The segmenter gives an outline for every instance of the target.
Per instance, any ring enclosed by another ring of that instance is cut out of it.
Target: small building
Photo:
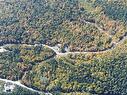
[[[6,52],[7,50],[2,47],[0,47],[0,52]]]
[[[15,85],[11,83],[8,82],[4,84],[4,92],[9,92],[7,93],[13,92],[13,91],[15,87]]]
[[[67,52],[69,52],[69,48],[67,46],[63,48],[65,49],[64,50]]]
[[[59,52],[60,54],[61,50],[61,44],[58,44],[54,46],[53,49],[55,52]]]
[[[63,53],[71,51],[69,49],[69,48],[67,44],[64,44],[63,49],[62,47],[62,51]]]

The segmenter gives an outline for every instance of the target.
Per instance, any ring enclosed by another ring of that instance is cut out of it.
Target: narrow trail
[[[0,47],[0,53],[9,51],[4,48],[9,46],[16,45],[21,45],[32,46],[36,46],[40,45],[44,47],[46,47],[52,50],[56,53],[56,56],[67,56],[69,54],[80,54],[93,53],[101,53],[109,51],[114,49],[118,44],[123,43],[126,39],[127,41],[127,35],[124,35],[122,39],[120,41],[116,42],[112,42],[112,46],[106,49],[98,51],[87,51],[81,52],[77,51],[73,52],[66,51],[68,52],[63,53],[59,51],[60,49],[58,46],[56,49],[56,46],[52,46],[54,47],[43,44],[37,44],[33,45],[27,44],[8,44],[1,46]],[[125,32],[125,34],[126,34],[126,33]]]
[[[63,57],[68,55],[69,54],[82,54],[93,53],[97,53],[95,54],[100,53],[101,53],[113,50],[116,46],[117,47],[118,44],[123,43],[126,39],[127,41],[127,33],[126,31],[125,35],[122,36],[122,40],[121,38],[118,42],[112,42],[112,46],[111,47],[104,50],[98,51],[96,51],[92,52],[94,51],[90,51],[78,52],[79,51],[75,52],[68,52],[70,51],[63,53],[58,50],[61,48],[58,47],[57,49],[56,46],[52,46],[54,47],[43,44],[37,44],[33,45],[27,44],[8,44],[1,46],[0,47],[0,53],[5,52],[10,52],[4,48],[6,48],[6,47],[14,45],[23,45],[32,46],[36,46],[40,45],[48,48],[52,50],[56,53],[56,56],[54,57]],[[22,87],[27,89],[41,94],[41,93],[45,93],[40,91],[39,91],[28,87],[20,83],[22,82],[18,81],[14,81],[0,78],[0,81],[10,82],[11,83]],[[98,28],[97,24],[86,21],[88,22],[85,22],[91,24],[96,26],[94,27],[96,27],[102,32],[106,33],[106,31],[105,31],[99,27]],[[44,94],[47,95],[53,95],[50,93],[46,93]],[[110,38],[111,36],[111,35],[107,34],[108,35],[109,35]],[[48,58],[47,60],[49,60]]]
[[[101,32],[106,34],[107,36],[111,37],[113,36],[109,34],[108,31],[105,30],[99,27],[96,23],[97,22],[91,22],[84,19],[85,20],[80,20],[84,23],[89,24],[94,26]]]
[[[111,47],[101,50],[97,51],[90,51],[78,52],[80,51],[70,52],[69,51],[64,53],[63,53],[58,50],[61,48],[57,48],[56,50],[55,46],[51,47],[53,46],[49,46],[45,44],[33,44],[35,45],[27,44],[18,44],[16,45],[21,45],[34,46],[41,45],[48,48],[53,50],[56,54],[56,56],[67,56],[69,54],[78,54],[82,53],[80,54],[93,53],[100,53],[108,51],[113,49],[120,43],[122,43],[126,38],[127,40],[127,32],[126,32],[122,39],[120,41],[116,42],[112,42],[111,45],[112,43]],[[105,33],[107,36],[112,37],[112,35],[111,35],[97,25],[96,22],[92,22],[84,19],[82,20],[81,21],[81,22],[93,25],[94,26],[101,32]],[[7,45],[0,46],[0,52],[5,52],[8,51],[4,48],[7,46],[15,45],[17,44],[5,44]]]
[[[114,44],[111,48],[104,51],[92,52],[68,52],[62,53],[58,51],[55,47],[53,47],[43,44],[37,44],[33,45],[25,44],[8,44],[1,46],[0,45],[0,50],[1,54],[3,52],[7,52],[9,51],[5,49],[5,47],[15,45],[21,45],[34,46],[41,45],[48,48],[52,49],[56,54],[56,58],[58,56],[67,56],[69,54],[80,54],[93,53],[101,53],[109,51],[114,49],[118,44],[122,43],[127,39],[127,35],[125,35],[122,40],[118,41],[120,42],[114,43]],[[9,82],[16,85],[20,86],[29,90],[36,92],[40,94],[45,93],[40,91],[39,91],[28,87],[20,83],[20,81],[14,81],[0,78],[0,81]],[[50,93],[46,93],[44,94],[47,95],[53,95]],[[47,60],[49,60],[48,58]]]

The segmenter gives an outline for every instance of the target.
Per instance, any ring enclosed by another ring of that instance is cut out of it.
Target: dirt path
[[[7,82],[11,83],[15,85],[17,85],[24,88],[34,92],[36,92],[40,94],[44,94],[44,92],[39,91],[28,87],[20,83],[20,81],[15,81],[4,79],[0,78],[0,81],[3,81],[7,83]],[[53,95],[50,93],[45,93],[45,95]]]

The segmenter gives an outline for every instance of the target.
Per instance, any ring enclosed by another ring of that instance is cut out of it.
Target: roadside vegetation
[[[25,72],[26,72],[32,69],[33,66],[40,63],[40,62],[48,60],[53,57],[55,56],[55,52],[48,48],[40,46],[35,46],[19,45],[13,45],[11,46],[6,46],[6,48],[8,51],[9,52],[1,53],[0,54],[0,77],[3,78],[14,80],[20,80]]]
[[[0,45],[9,44],[14,44],[4,47],[9,51],[0,53],[0,78],[4,78],[17,81],[17,80],[21,80],[21,83],[36,90],[50,92],[59,95],[65,94],[70,95],[127,95],[127,81],[126,83],[127,76],[127,38],[126,40],[127,32],[127,0],[62,0],[25,0],[13,1],[9,1],[0,1]],[[51,46],[61,44],[61,51],[65,47],[67,47],[69,51],[74,52],[78,51],[81,52],[90,52],[83,54],[69,54],[66,56],[59,56],[52,50],[47,47],[44,47],[40,44],[45,44]],[[118,43],[113,49],[109,49],[114,43]],[[27,93],[23,89],[23,93]]]

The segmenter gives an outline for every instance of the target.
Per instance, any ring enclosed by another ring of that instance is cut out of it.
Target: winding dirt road
[[[118,44],[123,43],[126,39],[127,41],[127,37],[126,32],[125,34],[122,38],[122,39],[117,42],[112,42],[112,46],[111,47],[101,51],[94,51],[96,52],[91,51],[79,52],[69,52],[69,51],[64,53],[60,52],[58,47],[58,49],[54,48],[57,46],[52,47],[44,44],[37,44],[33,45],[27,44],[18,44],[21,45],[34,46],[41,45],[48,48],[53,50],[56,54],[56,58],[58,56],[67,56],[69,54],[79,54],[94,53],[101,53],[113,50],[116,46],[117,47]],[[41,93],[45,93],[40,91],[39,91],[28,87],[20,83],[20,81],[13,81],[5,79],[0,78],[0,82],[1,81],[9,82],[22,87],[27,89],[41,94]],[[17,44],[5,44],[7,45],[0,46],[0,53],[4,52],[8,52],[9,51],[5,49],[5,47],[15,45]],[[98,27],[95,23],[87,22],[85,22],[93,25],[95,25],[95,27],[97,27],[101,32],[105,32],[105,33],[107,32]],[[44,94],[47,95],[53,95],[50,93],[46,93]],[[107,34],[110,36],[112,35]]]
[[[90,52],[67,52],[63,53],[58,51],[56,48],[43,44],[39,44],[31,45],[27,44],[23,44],[21,45],[34,46],[41,45],[48,48],[52,49],[56,54],[56,56],[67,56],[69,54],[81,54],[92,53]],[[28,87],[20,83],[20,81],[14,81],[0,78],[0,81],[10,82],[11,83],[22,87],[27,89],[41,94],[45,92],[43,92],[39,91]],[[123,41],[127,40],[127,36],[124,36],[123,39],[122,38],[119,42],[115,42],[112,44],[114,44],[111,48],[104,51],[92,52],[93,53],[99,53],[106,52],[112,50],[120,43],[125,42]],[[0,53],[4,52],[8,52],[9,51],[5,49],[5,47],[14,45],[16,44],[5,44],[7,45],[0,46]],[[45,95],[53,95],[50,93],[45,93]]]

